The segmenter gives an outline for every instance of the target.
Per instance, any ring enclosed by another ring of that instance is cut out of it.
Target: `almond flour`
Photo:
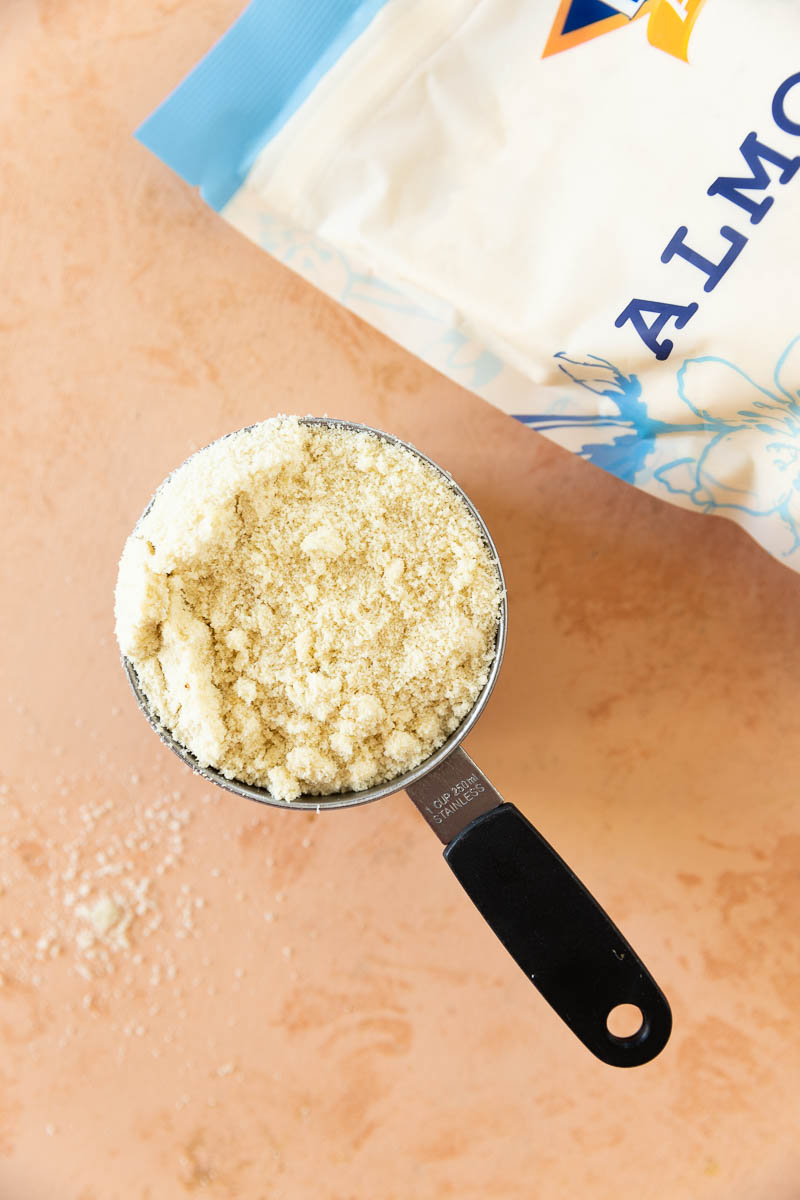
[[[116,590],[116,627],[119,646],[132,663],[152,709],[184,747],[229,778],[267,787],[279,799],[365,789],[420,765],[459,725],[482,690],[493,658],[501,597],[498,574],[476,521],[444,476],[409,450],[367,432],[279,417],[221,439],[192,456],[165,481],[124,547]]]

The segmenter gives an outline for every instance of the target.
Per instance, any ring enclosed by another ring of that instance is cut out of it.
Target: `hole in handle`
[[[611,1036],[621,1041],[626,1041],[635,1037],[641,1032],[644,1025],[644,1017],[640,1008],[636,1005],[624,1003],[616,1006],[609,1012],[606,1022],[607,1028]]]

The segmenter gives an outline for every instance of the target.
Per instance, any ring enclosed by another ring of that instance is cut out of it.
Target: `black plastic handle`
[[[443,854],[452,871],[507,950],[545,998],[587,1048],[604,1062],[617,1067],[638,1066],[651,1060],[663,1049],[670,1035],[672,1019],[668,1000],[624,937],[564,861],[513,804],[504,803],[475,818],[448,843]],[[644,1017],[637,1034],[622,1039],[608,1031],[608,1013],[621,1004],[637,1005]]]

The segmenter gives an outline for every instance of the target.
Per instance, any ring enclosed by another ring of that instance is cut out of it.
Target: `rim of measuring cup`
[[[308,416],[299,418],[302,424],[334,426],[371,434],[388,442],[404,447],[435,469],[459,496],[476,521],[490,552],[501,586],[501,607],[495,643],[495,652],[486,681],[472,708],[458,727],[435,752],[417,767],[376,786],[358,791],[315,795],[305,794],[291,801],[274,798],[267,788],[228,778],[213,767],[201,765],[191,751],[179,743],[153,712],[139,682],[135,668],[126,656],[122,655],[122,663],[138,705],[162,741],[192,770],[217,786],[255,801],[284,809],[310,810],[347,807],[368,803],[404,789],[438,766],[464,739],[478,720],[492,692],[501,666],[506,643],[508,607],[505,580],[497,548],[481,515],[467,495],[447,471],[413,445],[391,434],[368,425],[337,418]],[[140,520],[146,515],[162,487],[169,481],[167,476],[148,504]],[[251,425],[225,435],[219,441],[255,427]]]

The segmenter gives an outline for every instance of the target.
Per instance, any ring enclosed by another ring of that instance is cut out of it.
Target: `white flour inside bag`
[[[116,634],[156,715],[201,764],[213,766],[228,777],[267,787],[279,799],[363,789],[396,777],[421,763],[457,728],[480,694],[493,658],[501,598],[497,570],[476,521],[443,476],[411,451],[366,432],[283,417],[232,434],[196,453],[166,480],[123,548],[116,591]]]

